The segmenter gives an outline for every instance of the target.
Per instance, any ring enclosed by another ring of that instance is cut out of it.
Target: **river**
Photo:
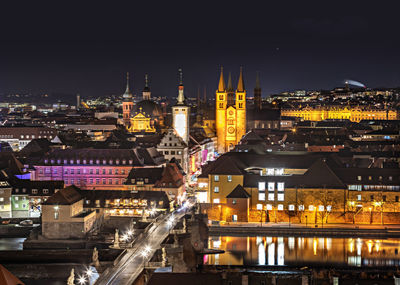
[[[209,248],[225,250],[224,254],[204,255],[204,264],[223,265],[235,265],[254,266],[258,265],[279,266],[351,266],[359,267],[364,266],[376,267],[391,266],[400,266],[400,239],[374,239],[352,238],[312,237],[295,237],[249,236],[210,236],[209,241]]]

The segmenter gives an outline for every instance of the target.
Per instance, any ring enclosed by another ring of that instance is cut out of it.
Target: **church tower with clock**
[[[180,81],[177,101],[176,105],[172,107],[172,111],[173,127],[176,133],[181,137],[183,141],[187,144],[189,143],[189,123],[190,107],[186,105],[185,100],[184,93],[183,78],[182,71],[180,68]]]
[[[233,149],[236,145],[246,133],[246,91],[244,85],[243,72],[241,67],[240,72],[237,88],[234,93],[233,90],[230,76],[229,75],[228,85],[226,88],[223,73],[222,67],[217,91],[216,92],[216,128],[217,136],[218,152],[222,154]]]

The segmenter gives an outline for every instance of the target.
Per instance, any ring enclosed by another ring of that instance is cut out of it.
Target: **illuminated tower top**
[[[218,92],[224,92],[226,90],[224,78],[223,73],[223,67],[221,67],[220,80],[219,78]]]
[[[144,100],[150,100],[151,96],[151,93],[148,80],[148,74],[145,74],[145,86],[142,93],[143,99]]]
[[[183,80],[183,76],[182,69],[179,69],[180,82],[179,87],[179,91],[177,101],[177,105],[185,105],[184,91]]]
[[[237,89],[238,92],[244,92],[245,90],[243,76],[243,72],[242,72],[243,70],[241,66],[240,68],[240,72],[238,84]]]

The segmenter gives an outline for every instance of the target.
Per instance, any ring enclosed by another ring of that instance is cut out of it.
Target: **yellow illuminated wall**
[[[148,132],[154,132],[156,131],[154,127],[152,126],[150,121],[150,117],[146,117],[140,107],[140,111],[134,117],[130,118],[130,124],[129,128],[127,128],[129,132],[133,133],[136,132],[143,132],[141,131]]]
[[[227,107],[227,90],[222,91],[217,89],[216,94],[216,118],[217,146],[219,153],[223,153],[228,151],[234,147],[241,139],[245,135],[246,131],[246,91],[236,91],[236,96],[235,105]]]
[[[349,120],[353,122],[359,122],[362,120],[397,120],[398,114],[396,110],[373,109],[351,108],[347,107],[339,108],[338,107],[332,108],[319,108],[305,107],[307,108],[291,109],[281,109],[281,116],[301,117],[305,120],[316,121],[320,121],[328,119],[345,119]]]

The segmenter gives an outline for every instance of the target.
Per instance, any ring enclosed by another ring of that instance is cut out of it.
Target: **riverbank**
[[[279,223],[281,224],[269,223],[265,224],[255,223],[230,223],[232,224],[212,225],[209,226],[209,234],[212,235],[251,235],[255,236],[260,234],[264,235],[297,236],[320,236],[343,237],[355,237],[382,238],[400,238],[400,225],[364,225],[334,224],[314,225]]]

